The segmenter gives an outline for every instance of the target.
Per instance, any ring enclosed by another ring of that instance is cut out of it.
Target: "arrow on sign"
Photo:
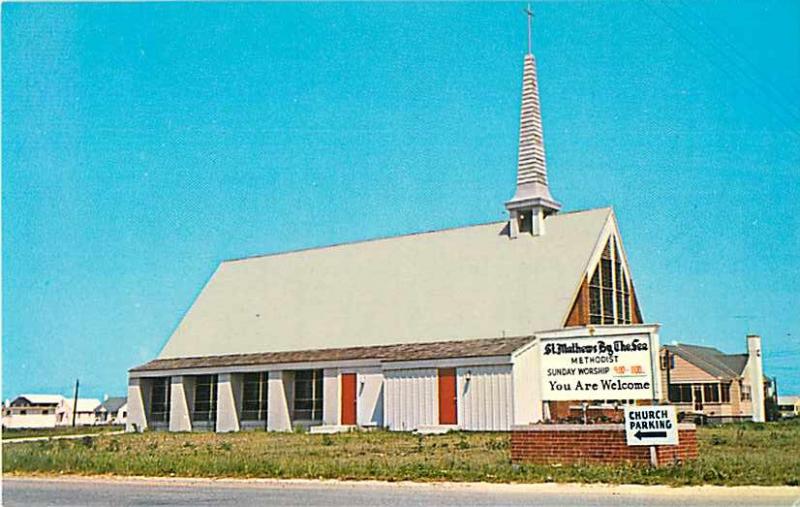
[[[641,440],[644,438],[666,438],[668,432],[664,431],[660,431],[648,432],[637,431],[634,435],[637,439]]]

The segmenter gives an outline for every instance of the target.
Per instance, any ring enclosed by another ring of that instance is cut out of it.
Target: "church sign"
[[[654,363],[657,356],[658,346],[657,334],[647,332],[627,333],[623,331],[615,334],[612,329],[605,328],[603,334],[590,335],[587,331],[581,335],[546,337],[540,337],[542,399],[548,401],[603,400],[621,399],[634,400],[653,399],[657,397]]]
[[[627,445],[632,446],[667,445],[678,445],[678,427],[675,406],[625,406],[625,419],[626,441]]]

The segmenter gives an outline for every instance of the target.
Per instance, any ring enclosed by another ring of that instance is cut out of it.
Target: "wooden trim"
[[[630,281],[630,285],[631,295],[630,293],[631,301],[631,324],[643,324],[643,319],[633,283],[634,282]]]
[[[580,288],[574,302],[571,310],[565,323],[565,327],[580,326],[585,326],[589,324],[589,293],[588,280],[586,276],[584,276],[581,283]]]

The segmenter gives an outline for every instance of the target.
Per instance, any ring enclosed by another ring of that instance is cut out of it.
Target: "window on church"
[[[630,288],[627,276],[621,261],[620,250],[613,237],[606,245],[599,263],[592,276],[589,283],[589,300],[590,304],[589,319],[589,324],[631,324]]]
[[[217,375],[201,375],[196,377],[195,384],[195,390],[194,409],[192,413],[192,422],[212,422],[216,420],[217,404]]]
[[[248,373],[244,375],[243,384],[242,413],[242,420],[247,421],[266,421],[267,417],[268,397],[268,372],[259,372],[257,373]]]
[[[323,393],[323,372],[320,368],[316,370],[300,370],[295,373],[295,379],[294,408],[293,419],[297,421],[322,421]]]
[[[632,320],[631,317],[630,290],[627,277],[622,269],[622,291],[623,323],[630,324]]]
[[[169,421],[170,403],[170,377],[157,378],[152,380],[151,394],[150,411],[149,418],[151,423],[166,423]]]
[[[590,304],[589,319],[591,324],[602,324],[602,307],[600,294],[602,289],[600,281],[600,274],[599,269],[596,269],[592,277],[589,285],[590,297]]]
[[[532,211],[520,211],[518,222],[519,222],[519,233],[532,233]]]

